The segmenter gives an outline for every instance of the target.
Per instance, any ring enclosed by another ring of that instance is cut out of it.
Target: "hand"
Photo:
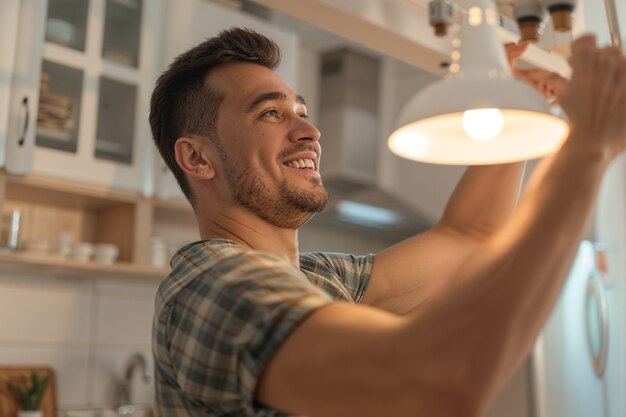
[[[570,119],[572,132],[567,143],[582,145],[588,153],[596,150],[612,159],[626,148],[626,58],[619,48],[612,47],[598,49],[595,36],[585,35],[574,42],[572,46],[572,61],[573,71],[572,78],[564,92],[559,97],[561,106]]]
[[[523,70],[516,68],[516,62],[528,47],[528,43],[524,42],[516,44],[512,43],[505,45],[505,49],[509,63],[514,76],[517,78],[530,84],[545,97],[550,100],[554,100],[557,97],[565,90],[567,83],[566,79],[562,77],[558,74],[550,71],[538,69]]]

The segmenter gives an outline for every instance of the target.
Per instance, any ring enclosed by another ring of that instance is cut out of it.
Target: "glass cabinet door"
[[[104,159],[131,165],[133,156],[133,140],[135,132],[135,112],[137,89],[135,85],[130,84],[111,79],[103,76],[100,80],[99,99],[96,140],[95,158]]]
[[[102,58],[118,63],[130,66],[137,67],[139,59],[139,47],[142,4],[141,0],[106,0],[106,5],[102,54]]]
[[[46,41],[54,43],[81,51],[85,51],[85,45],[87,26],[87,20],[89,0],[49,0],[46,27]]]
[[[137,149],[150,141],[146,118],[140,119],[138,115],[147,113],[147,101],[139,95],[148,93],[155,75],[156,57],[150,51],[154,50],[155,30],[160,30],[160,24],[143,26],[151,18],[159,19],[163,0],[47,0],[48,8],[40,7],[38,41],[43,45],[36,61],[43,68],[30,78],[33,89],[39,88],[40,93],[37,117],[30,118],[37,124],[33,154],[33,173],[37,175],[124,189],[140,190],[146,180],[148,158]],[[44,6],[44,0],[28,0]]]
[[[77,69],[44,60],[42,64],[39,105],[37,120],[37,126],[36,145],[49,148],[75,153],[77,149],[79,120],[83,81],[83,72]]]

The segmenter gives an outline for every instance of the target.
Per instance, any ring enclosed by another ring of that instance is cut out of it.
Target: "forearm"
[[[564,148],[559,154],[545,161],[534,175],[514,215],[499,231],[483,242],[472,258],[459,269],[460,282],[442,284],[428,300],[412,314],[404,336],[413,341],[406,343],[417,357],[436,358],[426,363],[415,364],[420,368],[415,370],[425,387],[464,393],[469,397],[483,400],[477,407],[483,407],[526,355],[556,299],[588,220],[606,163],[599,160],[589,161],[590,156]]]
[[[466,236],[480,240],[490,235],[497,230],[508,220],[516,205],[524,163],[469,167],[457,186],[449,200],[439,225],[452,229]]]
[[[443,282],[458,282],[457,268],[470,258],[478,245],[502,226],[510,216],[515,206],[524,163],[470,167],[461,179],[449,201],[441,221],[431,230],[409,239],[379,254],[375,264],[374,275],[363,302],[395,313],[404,314],[418,305],[431,294],[434,285]]]

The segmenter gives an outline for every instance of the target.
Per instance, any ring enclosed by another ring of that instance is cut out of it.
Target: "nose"
[[[320,140],[321,134],[319,130],[307,119],[297,116],[292,124],[289,134],[289,140],[293,142],[307,141],[311,141],[316,142]]]

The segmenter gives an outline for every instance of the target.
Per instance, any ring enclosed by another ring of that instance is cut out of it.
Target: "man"
[[[273,70],[281,58],[274,42],[249,30],[230,29],[179,56],[159,79],[152,97],[150,120],[156,145],[193,206],[203,240],[185,246],[172,259],[172,274],[162,283],[157,296],[154,335],[157,411],[164,416],[302,416],[319,417],[482,416],[495,395],[523,360],[553,306],[585,228],[604,171],[626,144],[626,58],[616,48],[598,49],[594,37],[585,36],[573,44],[573,78],[567,83],[543,72],[525,73],[543,89],[554,89],[571,122],[571,135],[557,154],[547,157],[533,174],[518,207],[514,207],[522,164],[470,168],[459,183],[440,222],[432,229],[375,255],[299,254],[297,230],[329,201],[319,174],[320,133],[307,119],[306,103]],[[510,57],[518,56],[524,48],[511,48]]]

